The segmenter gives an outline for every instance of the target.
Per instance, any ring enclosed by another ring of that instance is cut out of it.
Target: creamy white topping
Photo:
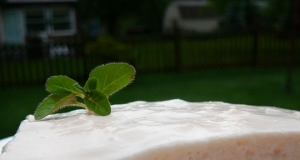
[[[237,105],[219,102],[191,103],[180,100],[170,100],[159,102],[144,102],[142,101],[119,105],[112,105],[112,114],[104,117],[95,115],[84,110],[78,110],[67,113],[51,115],[40,121],[35,121],[32,115],[28,116],[22,123],[12,142],[4,147],[3,152],[0,156],[1,160],[26,159],[30,160],[39,159],[48,160],[65,159],[76,160],[87,159],[91,160],[96,159],[106,160],[119,159],[217,159],[223,160],[230,159],[290,159],[300,160],[300,112],[287,110],[271,107],[259,107],[243,105]]]
[[[13,137],[6,137],[8,138],[1,139],[0,142],[0,155],[2,152],[2,147],[8,143],[8,142],[12,140]]]

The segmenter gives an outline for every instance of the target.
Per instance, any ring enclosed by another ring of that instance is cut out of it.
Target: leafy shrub
[[[109,62],[115,61],[119,61],[131,63],[133,62],[133,58],[131,53],[130,55],[130,46],[124,44],[120,42],[119,42],[113,38],[108,36],[100,36],[95,42],[91,42],[87,44],[87,53],[96,55],[104,61]]]

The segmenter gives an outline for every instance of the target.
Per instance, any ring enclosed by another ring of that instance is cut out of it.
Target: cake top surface
[[[164,148],[164,146],[183,143],[192,143],[225,137],[241,136],[249,134],[280,133],[287,132],[300,133],[300,112],[270,107],[260,107],[244,105],[238,105],[219,102],[209,102],[197,103],[188,102],[177,99],[158,102],[149,102],[139,101],[126,104],[112,106],[112,114],[107,116],[98,116],[90,113],[86,110],[77,110],[65,113],[50,115],[37,122],[31,114],[21,124],[17,134],[15,135],[14,140],[3,149],[3,153],[0,158],[7,159],[13,159],[19,157],[30,157],[27,159],[42,159],[51,157],[47,159],[99,159],[99,155],[103,159],[130,159],[137,154],[153,148]]]

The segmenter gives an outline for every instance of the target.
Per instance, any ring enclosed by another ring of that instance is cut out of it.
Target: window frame
[[[24,29],[26,34],[30,34],[29,30],[28,29],[27,13],[28,11],[37,10],[42,10],[43,15],[44,19],[45,30],[43,31],[38,31],[37,34],[41,36],[65,36],[72,35],[76,34],[76,26],[75,11],[74,9],[70,7],[60,6],[56,6],[54,7],[40,7],[37,9],[29,8],[25,8],[23,13],[24,21]],[[63,8],[68,10],[68,20],[65,21],[70,23],[70,27],[69,29],[59,30],[55,30],[53,24],[54,26],[54,20],[53,11],[56,9],[60,9],[58,8]]]

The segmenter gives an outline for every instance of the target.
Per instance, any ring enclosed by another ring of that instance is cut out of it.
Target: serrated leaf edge
[[[131,79],[125,86],[121,87],[115,91],[108,95],[107,95],[108,97],[112,95],[120,90],[124,88],[130,84],[132,83],[135,78],[136,72],[135,68],[131,65],[127,63],[123,62],[114,63],[113,61],[113,63],[109,63],[101,65],[100,65],[96,67],[90,72],[89,77],[90,78],[92,78],[91,73],[99,67],[100,67],[113,64],[124,64],[130,66],[133,70],[133,77],[132,75]],[[100,91],[102,92],[109,87],[107,86]],[[109,84],[110,87],[113,83],[113,82]],[[126,74],[122,76],[123,77],[129,74]],[[122,78],[121,77],[119,78],[118,79]],[[98,77],[93,77],[96,78]],[[114,83],[115,81],[116,81],[115,79]]]

